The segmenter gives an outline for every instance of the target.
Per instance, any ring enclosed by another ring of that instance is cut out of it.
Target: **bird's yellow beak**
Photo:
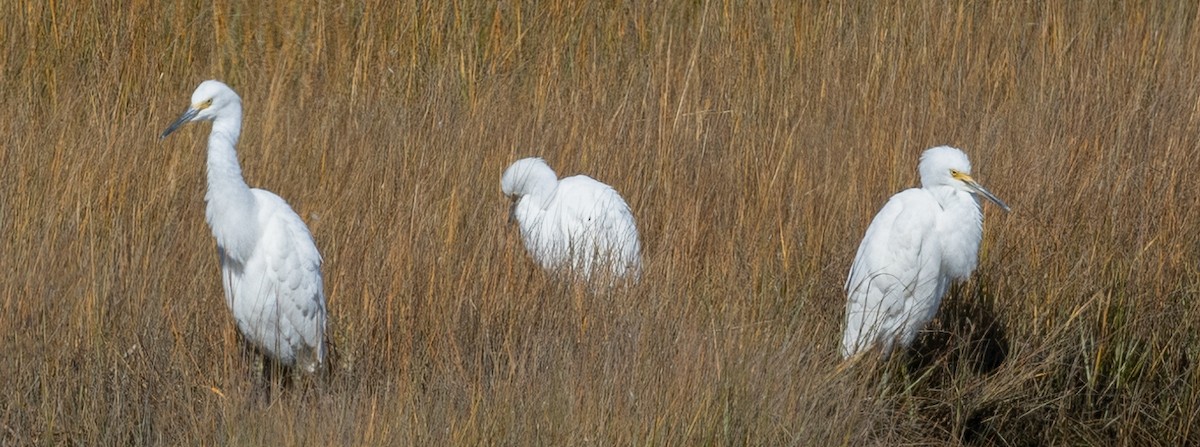
[[[991,201],[1002,208],[1005,212],[1009,212],[1010,208],[1000,199],[991,193],[976,181],[969,175],[958,171],[956,171],[951,174],[953,178],[963,182],[969,189]]]

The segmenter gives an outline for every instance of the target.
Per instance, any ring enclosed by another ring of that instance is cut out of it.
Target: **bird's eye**
[[[206,100],[202,105],[203,108],[207,108],[211,106],[213,102],[213,99],[209,98],[211,99]]]

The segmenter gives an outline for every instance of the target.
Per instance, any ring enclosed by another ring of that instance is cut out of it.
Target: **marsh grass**
[[[1200,146],[1199,11],[1188,1],[1132,6],[1083,2],[772,4],[717,3],[335,2],[266,5],[10,1],[0,6],[0,254],[0,378],[0,444],[457,445],[861,445],[867,444],[1174,445],[1199,443],[1198,191],[1191,176]],[[185,106],[196,83],[221,78],[242,94],[246,120],[239,150],[248,182],[284,196],[311,227],[322,252],[336,358],[329,380],[299,385],[264,404],[253,399],[251,377],[223,303],[213,242],[203,219],[204,125],[189,126],[161,143],[156,136]],[[975,176],[1014,207],[1008,215],[988,206],[981,262],[972,280],[961,285],[908,359],[839,366],[844,275],[871,216],[892,193],[915,184],[919,151],[939,143],[959,146],[972,156]],[[639,285],[602,295],[546,277],[524,254],[498,186],[505,165],[524,156],[544,156],[563,176],[583,172],[615,186],[630,202],[642,232],[647,268]]]

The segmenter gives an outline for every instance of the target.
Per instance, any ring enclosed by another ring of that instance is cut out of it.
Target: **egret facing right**
[[[991,201],[1007,212],[1010,208],[972,178],[970,162],[966,154],[956,148],[941,146],[926,150],[920,158],[919,169],[922,187],[905,190],[893,196],[872,220],[859,247],[845,286],[848,295],[845,326],[841,351],[844,359],[878,346],[886,359],[898,345],[903,348],[911,344],[920,330],[933,319],[952,280],[966,279],[977,265],[983,218],[979,195]]]

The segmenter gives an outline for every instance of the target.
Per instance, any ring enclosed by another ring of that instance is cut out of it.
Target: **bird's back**
[[[936,311],[941,297],[940,272],[940,250],[937,239],[932,236],[940,209],[928,192],[921,189],[909,189],[893,196],[872,220],[858,249],[845,286],[847,294],[846,326],[843,336],[842,354],[847,357],[878,344],[882,345],[885,355],[890,352],[895,343],[907,344]]]
[[[576,246],[582,245],[595,252],[581,259],[585,270],[590,270],[592,262],[610,263],[614,273],[618,276],[628,274],[639,275],[641,267],[639,235],[634,217],[628,205],[616,190],[583,174],[562,179],[555,193],[554,201],[560,208],[562,232],[570,235]]]

